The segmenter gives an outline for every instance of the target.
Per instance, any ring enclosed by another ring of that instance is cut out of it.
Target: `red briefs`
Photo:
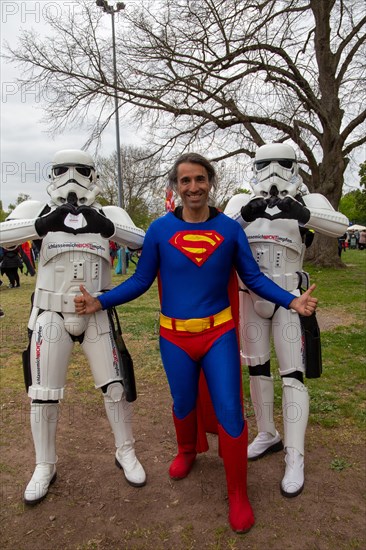
[[[235,328],[234,320],[230,318],[230,320],[218,326],[210,328],[198,333],[171,330],[160,326],[160,335],[164,338],[184,351],[195,361],[199,361],[209,350],[217,339],[230,330]]]

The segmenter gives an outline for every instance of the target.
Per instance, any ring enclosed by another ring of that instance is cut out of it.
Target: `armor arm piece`
[[[21,244],[29,240],[39,239],[39,236],[35,228],[35,222],[45,207],[45,204],[38,201],[29,200],[23,202],[16,207],[7,218],[6,221],[0,224],[0,244],[5,247],[14,246]]]
[[[112,240],[124,246],[126,246],[134,250],[140,249],[143,245],[145,233],[142,229],[136,227],[129,215],[124,209],[114,206],[106,206],[101,209],[108,219],[112,221],[115,227],[115,233],[109,238]]]
[[[241,214],[241,209],[251,201],[255,197],[246,193],[240,193],[233,196],[229,201],[224,211],[227,216],[239,222],[243,228],[247,227],[249,222],[246,222],[243,218]]]
[[[310,212],[310,219],[305,225],[305,227],[313,229],[322,234],[332,237],[337,237],[344,234],[349,224],[347,217],[341,213],[334,210],[334,209],[328,200],[323,195],[316,193],[311,193],[302,197],[303,201]]]

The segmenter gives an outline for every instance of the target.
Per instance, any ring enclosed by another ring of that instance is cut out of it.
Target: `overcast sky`
[[[87,139],[87,133],[82,128],[56,136],[50,136],[47,125],[41,122],[44,112],[42,107],[47,99],[42,92],[37,100],[38,90],[21,87],[17,82],[20,72],[14,65],[7,64],[0,58],[1,68],[1,99],[0,103],[1,115],[0,130],[1,134],[1,189],[0,198],[6,211],[10,203],[14,203],[20,193],[28,194],[33,199],[45,201],[49,198],[46,191],[50,163],[56,151],[67,148],[81,148]],[[15,46],[19,37],[21,29],[34,29],[39,35],[46,35],[49,31],[44,17],[47,12],[57,15],[63,10],[75,9],[79,0],[2,0],[0,4],[1,18],[1,46],[6,41]],[[351,160],[346,176],[345,193],[351,189],[347,184],[358,185],[359,179],[358,173],[359,163],[365,161],[365,146],[358,150],[355,160]],[[115,124],[113,120],[103,135],[99,155],[107,156],[116,149]],[[125,127],[120,120],[120,136],[122,144],[138,144],[138,137]],[[110,23],[110,17],[105,14],[107,33]],[[110,5],[115,0],[109,0]]]
[[[17,82],[19,71],[14,65],[5,63],[1,58],[1,100],[0,104],[1,114],[1,191],[0,198],[6,211],[9,203],[14,203],[20,193],[26,193],[36,200],[47,201],[48,195],[46,191],[50,162],[55,152],[61,149],[81,148],[87,139],[87,133],[82,128],[56,136],[50,136],[47,125],[41,122],[44,113],[42,106],[47,98],[37,98],[38,90],[21,87]],[[44,17],[47,10],[57,14],[62,10],[67,10],[78,1],[56,0],[43,0],[39,1],[25,0],[2,0],[0,4],[1,16],[1,46],[6,41],[12,45],[16,45],[21,29],[34,29],[39,34],[47,34],[47,26]],[[108,155],[116,149],[115,125],[114,120],[104,133],[99,154]],[[136,137],[120,124],[121,143],[129,144],[133,141],[136,145]],[[111,24],[110,17],[106,15],[106,25]],[[109,0],[110,5],[115,2]]]

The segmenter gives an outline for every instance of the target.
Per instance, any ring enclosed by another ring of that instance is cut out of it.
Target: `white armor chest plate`
[[[44,237],[40,254],[34,305],[43,309],[69,313],[75,311],[73,299],[79,291],[80,284],[84,285],[91,294],[96,295],[111,286],[111,277],[109,247],[109,242],[98,234],[82,234],[76,235],[60,232],[50,232]]]
[[[294,290],[298,285],[298,277],[296,272],[302,271],[303,257],[305,250],[305,246],[302,241],[297,220],[288,220],[284,219],[270,220],[261,218],[256,220],[249,224],[245,230],[253,255],[259,266],[262,272],[268,276],[283,288],[289,290]],[[273,216],[278,210],[275,208],[267,210]]]

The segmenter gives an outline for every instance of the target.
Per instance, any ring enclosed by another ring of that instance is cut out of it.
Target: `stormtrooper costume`
[[[248,460],[256,460],[269,453],[280,451],[285,447],[285,473],[280,485],[281,493],[287,497],[296,497],[304,488],[304,443],[309,411],[309,395],[303,381],[305,370],[305,354],[303,333],[299,316],[295,311],[282,308],[262,299],[241,284],[240,301],[240,332],[242,361],[249,366],[251,398],[255,412],[258,434],[248,448]],[[245,231],[254,257],[262,271],[281,287],[298,296],[301,288],[308,289],[310,277],[302,271],[305,249],[314,236],[309,229],[335,238],[343,234],[349,222],[344,215],[335,211],[327,199],[321,194],[309,193],[298,172],[298,165],[294,149],[290,145],[273,143],[260,146],[256,153],[251,184],[253,195],[241,194],[231,198],[225,210],[226,214],[239,222]],[[270,343],[272,335],[282,381],[282,405],[284,429],[284,446],[274,423],[273,415],[274,403],[274,385],[270,370]]]
[[[146,484],[146,474],[135,454],[132,430],[132,405],[126,399],[122,382],[120,360],[107,310],[81,318],[75,313],[74,298],[82,283],[95,297],[112,286],[109,253],[109,239],[133,249],[141,248],[144,238],[144,231],[136,227],[125,210],[114,206],[101,207],[95,200],[100,191],[93,160],[88,153],[78,150],[64,150],[56,153],[52,165],[51,182],[47,189],[51,199],[48,204],[30,200],[21,203],[1,225],[1,246],[15,246],[26,241],[42,239],[39,258],[38,273],[29,324],[30,344],[26,352],[25,377],[31,404],[30,420],[36,455],[36,468],[24,494],[26,504],[36,504],[46,497],[50,484],[56,480],[56,431],[59,414],[59,400],[63,398],[69,360],[75,340],[80,343],[89,361],[96,387],[102,389],[107,416],[114,435],[116,448],[115,461],[117,466],[123,470],[126,480],[136,488]]]

